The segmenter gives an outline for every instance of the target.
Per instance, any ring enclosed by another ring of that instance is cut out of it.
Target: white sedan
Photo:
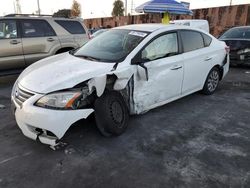
[[[139,25],[130,25],[112,29],[93,39],[77,50],[43,59],[28,67],[19,77],[14,85],[11,98],[17,123],[24,135],[30,138],[52,146],[56,146],[70,126],[81,119],[86,119],[91,113],[95,113],[96,124],[101,133],[105,136],[114,136],[122,134],[128,126],[129,115],[142,113],[195,92],[200,91],[208,95],[214,93],[220,80],[227,74],[229,67],[228,48],[225,43],[218,40],[211,35],[201,30],[185,26],[154,24],[143,24]]]

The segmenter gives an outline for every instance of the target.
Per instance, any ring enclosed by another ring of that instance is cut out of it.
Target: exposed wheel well
[[[75,48],[72,47],[65,47],[60,49],[54,54],[58,54],[66,52],[71,50]]]

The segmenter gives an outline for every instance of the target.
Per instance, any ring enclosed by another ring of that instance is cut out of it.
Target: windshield
[[[103,33],[99,36],[91,40],[74,53],[75,56],[84,58],[95,61],[110,62],[119,62],[123,61],[130,52],[149,34],[145,32],[134,31],[128,30],[113,29]]]
[[[245,27],[241,28],[234,28],[229,30],[223,34],[220,38],[221,39],[233,38],[246,39],[250,39],[250,27]]]

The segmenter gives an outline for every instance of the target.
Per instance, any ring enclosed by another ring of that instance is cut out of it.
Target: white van
[[[209,25],[207,20],[197,19],[191,19],[189,20],[186,19],[182,20],[176,20],[170,21],[170,24],[183,25],[189,26],[204,30],[205,31],[209,33]]]

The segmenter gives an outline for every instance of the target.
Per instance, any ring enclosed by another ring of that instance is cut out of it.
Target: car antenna
[[[115,71],[117,69],[119,62],[116,62],[111,71]]]

